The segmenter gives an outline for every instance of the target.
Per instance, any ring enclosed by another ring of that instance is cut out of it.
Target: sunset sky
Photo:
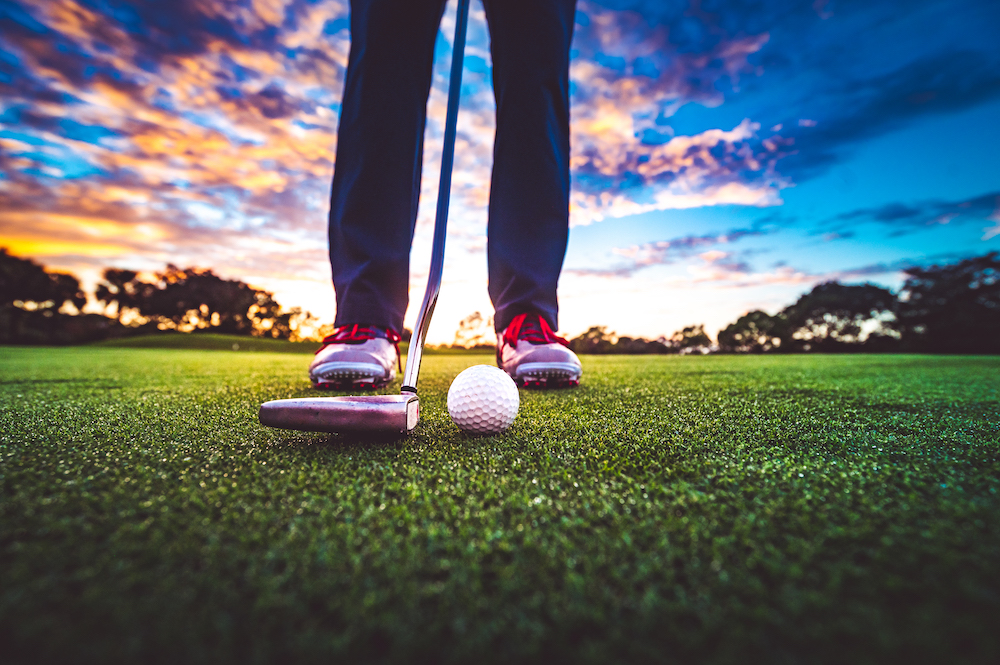
[[[1000,3],[994,0],[579,0],[572,59],[572,231],[560,291],[562,332],[573,336],[598,323],[626,335],[653,337],[699,322],[712,334],[750,309],[778,310],[822,281],[873,282],[897,288],[907,266],[949,262],[1000,248]],[[350,41],[347,0],[118,0],[6,0],[0,4],[0,246],[79,276],[89,288],[105,266],[152,271],[170,263],[205,267],[274,292],[278,301],[332,320],[334,300],[326,247],[326,217],[343,81]],[[486,290],[485,227],[494,122],[488,35],[482,5],[472,0],[444,282],[429,341],[450,342],[460,319],[476,310],[492,313]],[[427,277],[455,2],[451,1],[439,34],[426,140],[423,194],[413,249],[410,327]]]

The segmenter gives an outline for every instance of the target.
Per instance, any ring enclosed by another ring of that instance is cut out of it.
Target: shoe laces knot
[[[385,338],[394,345],[397,353],[397,362],[400,372],[402,371],[401,356],[399,346],[401,339],[400,333],[392,328],[380,328],[358,324],[340,326],[330,335],[323,338],[321,347],[317,350],[316,354],[332,344],[359,344],[378,337]]]
[[[524,340],[535,345],[557,343],[569,348],[569,342],[564,338],[556,335],[545,319],[538,314],[533,312],[517,315],[503,333],[503,343],[516,347],[518,340]]]

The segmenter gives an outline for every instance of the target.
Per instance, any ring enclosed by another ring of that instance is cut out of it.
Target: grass
[[[50,349],[0,348],[0,661],[13,662],[587,662],[770,663],[997,662],[1000,618],[1000,358],[889,356],[689,357],[585,357],[585,383],[575,391],[522,392],[521,413],[507,434],[485,438],[464,437],[449,421],[444,402],[450,379],[467,365],[490,362],[490,356],[429,356],[421,377],[422,422],[414,436],[390,445],[261,428],[255,410],[266,399],[311,394],[303,375],[307,358],[290,354],[88,347]]]
[[[291,342],[284,340],[201,332],[187,334],[170,331],[165,331],[160,333],[139,335],[105,340],[91,344],[92,347],[103,348],[215,350],[220,351],[294,353],[313,354],[319,346],[317,342]],[[471,353],[492,353],[492,351],[470,350],[445,346],[438,347],[425,346],[423,355],[465,355]],[[405,341],[399,344],[401,352],[405,355],[409,343]]]
[[[89,345],[96,348],[161,349],[175,349],[255,352],[292,353],[305,353],[312,354],[318,346],[316,342],[291,342],[284,340],[201,332],[187,334],[170,331],[154,334],[146,334],[105,340]]]

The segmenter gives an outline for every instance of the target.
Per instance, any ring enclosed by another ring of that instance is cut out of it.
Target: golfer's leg
[[[330,256],[337,299],[336,326],[359,323],[402,329],[408,291],[409,256],[419,197],[423,138],[427,98],[431,82],[434,44],[445,0],[351,0],[351,46],[340,117],[329,221]]]
[[[558,310],[556,290],[568,240],[569,172],[569,53],[573,30],[576,0],[484,0],[491,36],[494,87],[497,104],[497,123],[488,228],[489,292],[494,305],[496,330],[502,331],[516,314],[533,309],[543,315],[555,330]]]

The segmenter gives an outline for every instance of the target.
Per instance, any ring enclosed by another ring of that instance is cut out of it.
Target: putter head
[[[259,411],[259,420],[262,425],[277,428],[317,432],[387,435],[406,435],[416,427],[419,417],[419,402],[416,394],[405,393],[400,395],[377,395],[301,398],[286,399],[269,401],[262,404]]]

